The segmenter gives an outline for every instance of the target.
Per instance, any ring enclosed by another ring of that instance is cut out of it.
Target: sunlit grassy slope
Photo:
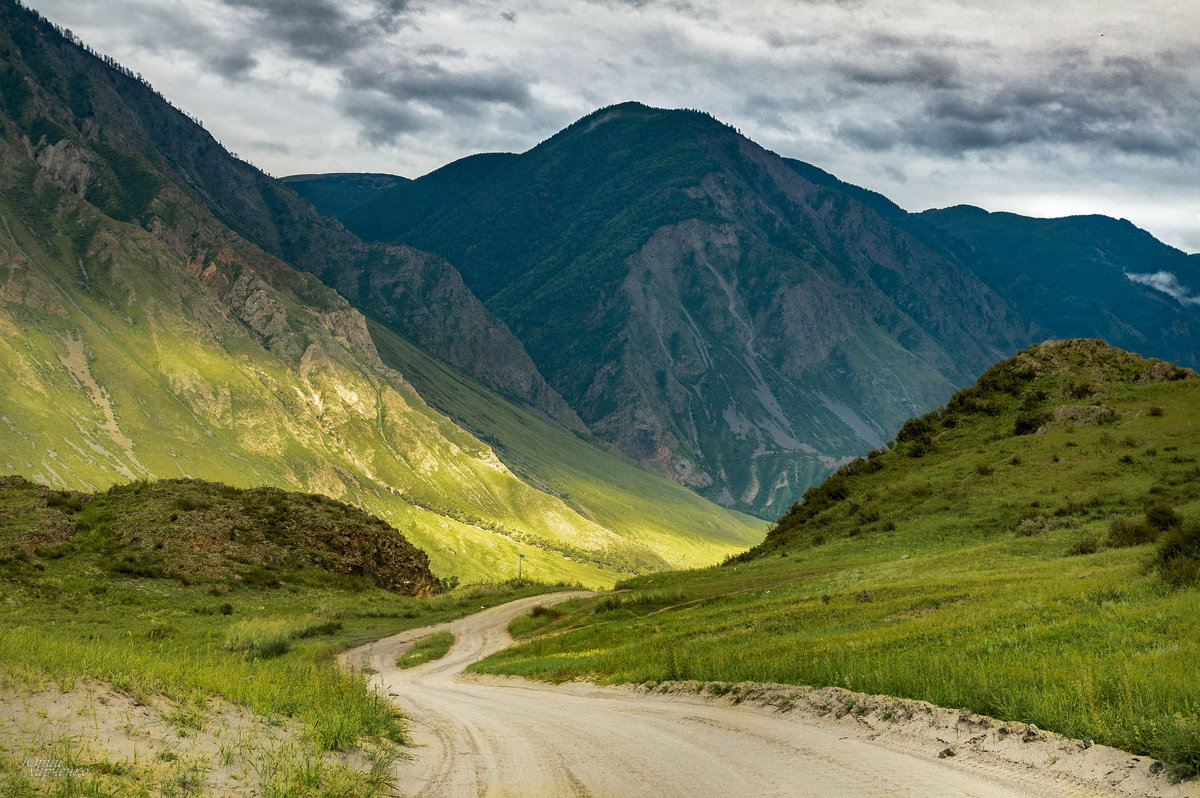
[[[628,591],[581,604],[563,615],[521,620],[517,632],[556,631],[490,658],[479,669],[556,679],[765,681],[838,687],[922,699],[1024,722],[1163,758],[1184,776],[1200,768],[1200,681],[1200,588],[1196,587],[1200,504],[1200,381],[1191,374],[1088,341],[1044,344],[998,366],[941,412],[909,423],[896,446],[849,467],[807,495],[807,501],[782,519],[760,548],[720,568],[643,577],[624,584]],[[1182,553],[1166,570],[1159,566],[1159,549],[1174,540]]]
[[[766,525],[760,520],[716,505],[675,483],[650,474],[584,440],[569,431],[500,396],[458,370],[429,355],[381,325],[369,321],[369,328],[383,361],[404,375],[430,404],[453,418],[490,446],[512,471],[530,484],[561,499],[585,517],[613,531],[671,568],[701,566],[761,541]]]
[[[403,378],[357,348],[353,310],[312,278],[295,274],[243,242],[220,232],[194,265],[186,253],[139,228],[106,217],[5,150],[0,172],[5,189],[0,206],[0,372],[6,389],[0,396],[0,468],[61,487],[93,489],[140,477],[201,477],[244,487],[262,484],[317,491],[355,503],[381,516],[429,552],[436,572],[469,580],[507,578],[524,552],[529,576],[602,585],[620,570],[580,556],[574,562],[545,546],[566,541],[583,553],[608,549],[616,537],[513,475],[487,447],[428,406]],[[164,215],[202,213],[165,188],[155,208]]]

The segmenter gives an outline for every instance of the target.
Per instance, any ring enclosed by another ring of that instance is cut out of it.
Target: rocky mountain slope
[[[788,506],[805,487],[851,454],[879,445],[904,418],[939,401],[1030,332],[989,287],[854,199],[807,181],[779,159],[706,115],[626,104],[596,112],[526,154],[472,159],[387,191],[344,216],[350,227],[370,238],[402,240],[433,251],[458,267],[467,285],[519,336],[544,375],[593,431],[642,464],[730,506],[768,514]]]
[[[658,110],[630,103],[597,111],[527,153],[471,156],[424,177],[392,187],[341,215],[348,226],[369,239],[404,242],[435,252],[459,269],[467,286],[520,338],[540,371],[593,432],[648,468],[727,505],[766,515],[778,513],[839,463],[887,440],[909,414],[937,404],[1001,356],[1050,335],[1102,335],[1150,354],[1196,363],[1200,309],[1123,275],[1168,270],[1194,285],[1194,262],[1138,231],[1123,230],[1109,245],[1088,223],[1042,224],[1009,216],[994,236],[959,220],[956,212],[910,215],[879,194],[844,183],[818,168],[772,154],[701,112]],[[1099,269],[1104,273],[1102,295],[1087,296],[1099,283],[1078,279]],[[1116,239],[1135,234],[1141,238],[1136,259]]]
[[[0,330],[0,469],[60,487],[96,490],[115,481],[146,477],[198,477],[246,487],[261,484],[323,493],[354,503],[382,517],[428,551],[436,572],[472,578],[507,576],[522,553],[535,577],[608,582],[616,572],[672,565],[676,552],[650,549],[586,518],[563,500],[523,482],[482,442],[427,405],[404,377],[382,361],[363,315],[313,276],[290,268],[337,264],[343,275],[360,262],[389,263],[392,284],[418,285],[461,310],[474,302],[453,271],[436,259],[403,248],[369,247],[287,189],[224,152],[202,129],[120,68],[95,57],[16,4],[3,2],[0,38]],[[476,302],[481,311],[429,329],[518,376],[524,395],[537,396],[536,380],[520,367],[520,345]],[[744,520],[724,514],[719,534],[696,544],[682,563],[721,556],[755,534]]]

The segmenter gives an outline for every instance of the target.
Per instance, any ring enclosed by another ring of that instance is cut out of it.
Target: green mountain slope
[[[460,423],[476,437],[488,443],[504,463],[523,480],[563,500],[582,515],[640,545],[640,564],[627,553],[613,552],[613,564],[648,566],[693,567],[713,561],[714,552],[739,550],[762,541],[764,522],[711,504],[680,485],[651,474],[600,449],[515,403],[504,400],[469,376],[436,359],[375,322],[368,324],[383,361],[405,375],[428,402]]]
[[[288,187],[228,153],[197,122],[169,105],[161,96],[113,63],[110,69],[84,49],[62,39],[50,26],[29,22],[29,13],[10,0],[0,3],[14,68],[5,72],[5,86],[30,125],[43,121],[71,126],[123,156],[132,156],[206,209],[233,232],[296,269],[310,272],[405,336],[450,362],[476,362],[491,383],[568,425],[581,426],[577,417],[544,381],[519,341],[463,286],[458,273],[443,262],[407,247],[367,246],[333,219],[322,215]],[[130,216],[149,197],[151,186],[130,175],[114,175],[112,203],[131,203],[118,212]],[[23,107],[30,88],[23,77],[53,97],[60,110]],[[382,297],[388,301],[388,309],[371,309]],[[379,279],[367,279],[370,271],[378,269]]]
[[[0,467],[60,487],[94,489],[138,477],[198,477],[244,487],[261,484],[326,493],[378,514],[428,552],[436,573],[474,579],[507,578],[525,553],[527,575],[552,581],[610,582],[619,571],[606,564],[618,552],[641,569],[662,564],[625,536],[586,518],[560,499],[522,482],[483,443],[428,406],[402,376],[381,361],[363,317],[335,292],[241,236],[212,214],[214,192],[227,192],[244,206],[238,223],[268,243],[274,230],[280,247],[291,247],[287,226],[322,217],[304,202],[221,151],[204,132],[134,79],[88,54],[22,8],[3,2],[0,148]],[[370,250],[328,219],[305,240],[302,254],[400,257],[397,250]],[[731,545],[714,539],[709,558],[721,557]],[[181,179],[180,152],[190,155],[189,180]],[[174,155],[155,148],[159,136],[171,142]],[[282,206],[261,205],[269,195],[281,198]],[[424,280],[410,270],[401,279]]]
[[[480,670],[557,679],[584,678],[628,682],[688,679],[717,682],[710,690],[725,695],[733,682],[776,682],[920,699],[1037,726],[1164,759],[1180,777],[1200,773],[1200,726],[1192,709],[1200,704],[1194,665],[1200,655],[1200,381],[1194,372],[1110,348],[1097,340],[1042,343],[998,364],[941,409],[906,422],[895,445],[842,468],[781,518],[761,546],[719,568],[644,577],[624,583],[628,591],[518,622],[515,628],[553,633],[490,658]],[[886,702],[868,716],[871,724],[887,723]]]
[[[281,178],[280,182],[286,185],[310,203],[323,214],[335,216],[365,202],[387,188],[406,181],[404,177],[379,173],[333,173],[295,175]]]
[[[936,404],[1028,335],[994,292],[852,197],[804,179],[787,164],[703,113],[651,109],[631,103],[599,111],[522,155],[477,156],[382,193],[342,217],[352,229],[369,238],[403,241],[439,254],[460,270],[467,285],[521,339],[540,371],[594,432],[649,469],[729,506],[761,514],[777,513],[838,462],[882,442],[912,412]]]
[[[1007,213],[991,213],[966,205],[908,216],[905,225],[952,255],[1048,335],[1100,337],[1113,345],[1200,366],[1200,270],[1196,258],[1166,245],[1128,221],[1099,216],[1080,216],[1052,219],[1035,219]]]

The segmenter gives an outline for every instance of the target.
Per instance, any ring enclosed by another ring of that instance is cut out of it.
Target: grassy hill
[[[406,736],[400,717],[368,687],[365,679],[334,666],[334,655],[346,647],[407,629],[445,620],[546,588],[536,585],[475,585],[423,599],[436,586],[424,555],[378,518],[325,497],[270,489],[243,490],[192,480],[136,483],[93,494],[55,490],[17,478],[0,478],[0,719],[0,792],[4,794],[179,795],[232,768],[246,779],[236,791],[254,788],[261,794],[365,796],[385,793],[392,781],[390,769]],[[93,727],[73,731],[68,722],[26,724],[46,691],[66,702],[89,690],[94,713],[131,695],[151,721],[131,735],[132,750]],[[85,776],[40,781],[19,764],[27,757],[56,759]],[[207,762],[179,752],[200,734],[225,736]]]
[[[753,681],[829,686],[920,699],[1018,721],[1162,758],[1182,777],[1200,773],[1200,686],[1194,678],[1200,643],[1200,381],[1192,371],[1115,350],[1098,341],[1077,340],[1037,345],[994,367],[940,410],[906,423],[895,444],[843,468],[782,517],[762,545],[718,568],[640,578],[623,584],[627,591],[518,623],[523,633],[554,632],[486,660],[479,670],[555,679]]]

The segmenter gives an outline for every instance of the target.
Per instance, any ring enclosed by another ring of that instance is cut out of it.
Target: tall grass
[[[237,622],[231,627],[226,636],[224,649],[228,651],[243,651],[255,656],[266,658],[278,656],[290,650],[293,640],[319,635],[331,634],[341,628],[341,619],[309,614],[304,616],[267,619],[250,619]]]
[[[409,668],[442,658],[449,652],[455,641],[453,634],[446,632],[440,632],[421,639],[407,651],[399,656],[396,661],[397,666],[403,669]]]

